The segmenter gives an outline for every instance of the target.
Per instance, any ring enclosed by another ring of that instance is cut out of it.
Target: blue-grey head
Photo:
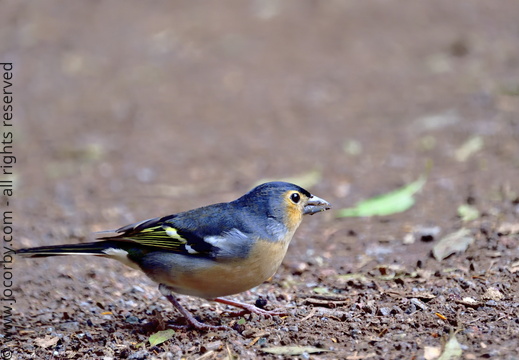
[[[300,186],[286,182],[267,182],[256,187],[240,198],[235,201],[237,203],[250,209],[252,213],[255,213],[261,216],[267,215],[268,218],[276,220],[283,223],[289,231],[294,231],[299,226],[303,215],[312,215],[316,213],[330,209],[331,205],[326,201],[312,194]]]

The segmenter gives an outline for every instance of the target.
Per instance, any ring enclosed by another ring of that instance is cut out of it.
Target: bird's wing
[[[118,235],[111,237],[103,237],[98,240],[120,241],[133,242],[151,249],[171,251],[186,254],[214,258],[218,256],[228,257],[241,255],[247,251],[249,247],[247,236],[238,229],[239,225],[235,223],[235,219],[227,213],[225,204],[219,204],[169,216],[153,218],[119,228],[115,231]]]

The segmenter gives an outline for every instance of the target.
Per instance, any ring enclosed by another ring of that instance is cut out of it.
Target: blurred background
[[[2,61],[13,61],[15,94],[16,216],[20,246],[45,244],[72,237],[83,239],[91,232],[215,202],[232,200],[262,180],[289,178],[332,202],[336,209],[353,205],[360,200],[389,191],[426,175],[428,181],[414,210],[394,219],[437,225],[452,224],[458,204],[477,200],[491,206],[517,187],[519,123],[519,7],[514,1],[428,2],[367,1],[267,1],[214,2],[194,1],[152,2],[6,2],[2,4],[0,46]],[[392,227],[373,220],[335,221],[332,213],[310,219],[306,229],[340,228],[364,234],[363,240],[374,240],[403,228],[401,223]],[[304,248],[313,246],[311,240],[300,240]]]

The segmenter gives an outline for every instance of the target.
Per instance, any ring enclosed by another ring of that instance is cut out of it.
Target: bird
[[[250,304],[235,301],[225,297],[243,292],[259,285],[273,276],[281,264],[290,242],[304,215],[311,215],[332,208],[329,203],[297,185],[286,182],[277,181],[264,183],[255,187],[244,195],[233,201],[210,205],[170,215],[153,218],[121,227],[116,230],[103,231],[99,234],[115,233],[111,236],[98,236],[94,242],[25,248],[16,250],[16,255],[33,258],[69,255],[93,255],[117,260],[142,272],[159,285],[159,291],[180,313],[186,320],[188,327],[200,330],[222,330],[230,328],[224,325],[211,325],[198,320],[179,303],[175,294],[193,296],[240,308],[247,312],[268,316],[283,315],[284,312],[268,311]]]

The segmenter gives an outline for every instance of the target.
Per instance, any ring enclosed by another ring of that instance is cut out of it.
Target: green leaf
[[[240,318],[237,322],[238,325],[245,325],[246,323],[246,319],[242,317],[243,318]]]
[[[357,280],[361,282],[368,282],[369,280],[367,276],[363,274],[359,273],[352,273],[348,274],[338,275],[337,278],[343,281],[353,281]]]
[[[331,351],[325,349],[308,346],[277,346],[275,347],[266,348],[260,349],[264,352],[279,355],[289,355],[287,356],[301,355],[305,353],[309,354],[322,352],[326,352]]]
[[[484,144],[483,138],[480,136],[474,136],[468,140],[457,149],[455,153],[455,157],[457,161],[462,162],[466,161],[469,157],[482,149]]]
[[[389,215],[402,212],[407,210],[413,206],[415,202],[413,195],[423,187],[426,181],[425,177],[422,176],[417,180],[409,184],[385,194],[374,197],[357,203],[355,207],[343,209],[338,212],[338,217],[356,217],[381,216]]]
[[[318,294],[328,294],[331,292],[327,289],[329,288],[323,287],[316,287],[312,289],[312,291]]]
[[[149,341],[151,347],[156,346],[165,342],[171,339],[175,333],[175,331],[171,329],[166,329],[168,330],[158,331],[158,332],[151,335],[150,334]]]
[[[465,222],[475,220],[479,218],[480,214],[478,210],[474,207],[467,204],[463,204],[459,206],[457,210],[458,214],[464,223]]]
[[[343,149],[345,153],[352,156],[356,156],[359,155],[362,151],[362,146],[360,142],[356,140],[351,139],[346,141],[343,145]]]
[[[455,335],[452,335],[449,340],[445,345],[444,351],[438,359],[439,360],[453,360],[458,359],[461,357],[462,353],[462,349],[460,344],[457,340]]]

